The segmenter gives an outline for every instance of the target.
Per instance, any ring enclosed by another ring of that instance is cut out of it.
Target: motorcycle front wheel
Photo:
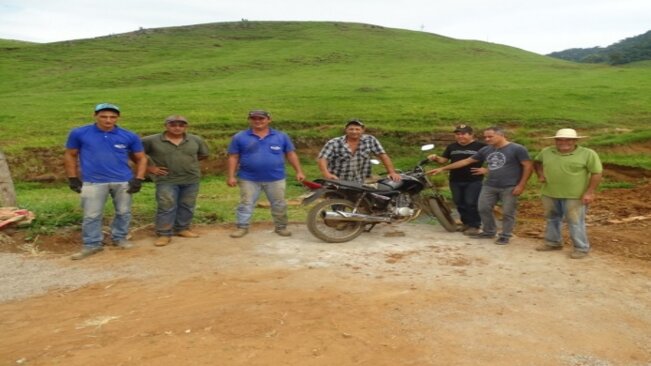
[[[443,228],[449,232],[455,232],[457,228],[456,222],[453,219],[451,210],[440,195],[439,197],[429,198],[429,205],[434,215]]]
[[[353,212],[355,205],[350,201],[343,199],[327,199],[315,205],[309,212],[307,219],[307,226],[310,232],[316,237],[326,242],[333,243],[340,243],[349,241],[360,235],[363,231],[364,227],[364,223],[359,221],[350,221],[330,220],[326,218],[326,212]]]

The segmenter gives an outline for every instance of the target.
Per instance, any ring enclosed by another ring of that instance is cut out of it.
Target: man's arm
[[[288,161],[295,171],[296,173],[296,177],[297,181],[302,182],[305,178],[305,176],[302,170],[298,156],[295,152],[296,151],[291,151],[285,154]]]
[[[512,191],[513,196],[518,196],[525,190],[526,184],[530,177],[533,172],[533,162],[530,160],[520,161],[523,168],[521,178],[517,185],[516,185]]]
[[[538,161],[534,161],[534,169],[540,183],[545,183],[546,181],[546,179],[544,175],[543,166],[542,162]]]
[[[135,178],[138,179],[143,180],[145,179],[145,175],[147,171],[147,166],[148,164],[147,157],[143,151],[139,152],[135,152],[131,154],[131,160],[135,163],[136,167],[136,171]]]
[[[400,181],[401,179],[400,175],[396,173],[395,169],[390,158],[387,153],[383,153],[378,155],[378,157],[382,162],[386,169],[388,173],[389,178],[393,181]]]
[[[75,149],[67,148],[64,154],[64,167],[68,178],[78,178],[78,160],[79,150]]]
[[[328,160],[324,158],[318,158],[317,161],[318,166],[321,173],[324,178],[334,180],[338,180],[339,178],[328,170]]]
[[[443,164],[447,163],[450,159],[443,156],[439,156],[435,154],[432,154],[427,157],[429,159],[427,160],[433,161],[439,164]]]
[[[588,204],[593,202],[596,190],[600,183],[602,178],[602,173],[595,173],[591,175],[588,186],[582,197],[583,204]]]
[[[237,167],[239,163],[239,154],[230,154],[228,155],[227,164],[227,182],[228,186],[233,187],[237,185],[236,173]]]
[[[479,162],[479,160],[476,160],[471,157],[464,159],[444,166],[439,168],[428,171],[427,174],[430,174],[435,175],[443,171],[461,168],[474,163]]]

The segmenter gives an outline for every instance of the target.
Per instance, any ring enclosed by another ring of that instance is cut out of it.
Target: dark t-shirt
[[[524,146],[511,142],[500,148],[496,148],[492,146],[487,146],[483,148],[472,157],[474,160],[485,161],[489,172],[487,178],[483,185],[498,188],[504,188],[516,186],[519,182],[522,176],[523,170],[522,162],[531,160],[527,150]]]
[[[471,157],[477,153],[482,148],[486,146],[484,142],[474,141],[466,145],[462,145],[456,142],[453,143],[447,146],[445,150],[441,156],[450,159],[451,163]],[[479,181],[483,180],[484,175],[472,175],[470,168],[478,168],[482,166],[482,161],[457,169],[450,170],[449,181],[462,182]]]

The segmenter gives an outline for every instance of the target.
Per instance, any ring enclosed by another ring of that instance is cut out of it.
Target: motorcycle
[[[307,227],[314,236],[326,242],[340,243],[352,240],[364,232],[370,232],[378,223],[387,223],[391,224],[405,222],[415,219],[423,212],[437,219],[443,228],[450,232],[456,231],[457,226],[451,215],[452,211],[446,201],[429,179],[423,167],[429,160],[424,158],[411,170],[400,173],[401,181],[395,182],[388,178],[383,178],[369,184],[338,180],[318,179],[311,181],[304,181],[303,184],[312,191],[301,203],[306,206],[320,198],[324,198],[310,210],[307,217]],[[435,148],[433,144],[421,146],[421,152]]]

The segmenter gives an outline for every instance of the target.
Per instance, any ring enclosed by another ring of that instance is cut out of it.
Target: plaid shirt
[[[328,162],[328,170],[342,180],[357,182],[363,183],[365,178],[371,176],[371,155],[378,155],[386,153],[378,140],[373,136],[365,134],[361,136],[359,144],[355,154],[352,154],[347,143],[346,136],[337,137],[328,141],[322,149],[318,157],[320,159],[326,159]]]

